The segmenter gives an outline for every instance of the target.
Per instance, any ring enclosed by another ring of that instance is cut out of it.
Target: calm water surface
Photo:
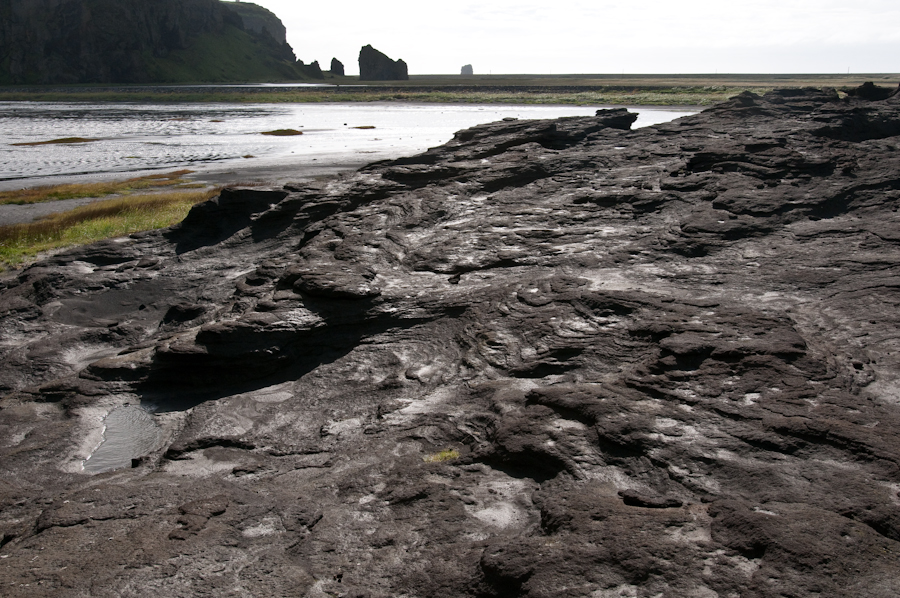
[[[143,456],[156,448],[160,438],[160,430],[153,417],[147,410],[137,406],[123,406],[113,410],[104,418],[103,441],[83,463],[83,470],[90,473],[98,473],[131,466],[131,459]]]
[[[404,104],[376,103],[324,104],[183,104],[173,105],[118,103],[88,104],[80,103],[0,102],[0,180],[5,188],[26,186],[34,181],[79,175],[131,173],[160,169],[187,168],[198,170],[214,168],[237,168],[260,165],[297,166],[333,163],[366,162],[416,153],[448,141],[460,129],[509,117],[524,119],[593,115],[598,107]],[[640,107],[637,127],[668,121],[695,111]],[[89,143],[28,146],[11,145],[66,137],[97,139]],[[261,132],[289,127],[303,132],[303,136],[285,137],[264,136]]]

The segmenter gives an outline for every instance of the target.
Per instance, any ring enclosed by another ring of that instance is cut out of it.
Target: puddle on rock
[[[156,449],[160,438],[160,430],[152,415],[141,407],[133,406],[124,406],[112,410],[104,419],[103,441],[83,463],[83,471],[95,474],[125,467],[131,467],[132,459],[141,457]]]

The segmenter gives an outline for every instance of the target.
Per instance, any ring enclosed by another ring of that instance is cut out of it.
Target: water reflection
[[[84,104],[80,103],[0,102],[0,179],[6,181],[79,174],[132,172],[216,164],[236,167],[268,163],[284,165],[355,161],[364,162],[413,154],[448,141],[457,130],[511,116],[518,119],[592,115],[597,107],[361,103],[339,104],[183,104],[171,105],[123,103]],[[636,127],[664,122],[693,112],[642,107]],[[11,145],[78,136],[95,140],[87,143],[26,146]],[[292,137],[266,137],[261,132],[282,128],[299,129],[304,135]]]

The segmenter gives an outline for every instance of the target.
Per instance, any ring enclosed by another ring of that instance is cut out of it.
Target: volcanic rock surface
[[[869,92],[841,98],[832,90],[789,90],[758,96],[747,93],[692,117],[632,132],[625,109],[554,121],[515,121],[478,126],[419,156],[371,165],[351,175],[282,188],[234,188],[195,208],[180,226],[59,253],[2,281],[0,360],[0,595],[9,596],[681,597],[900,596],[900,214],[900,95]],[[153,449],[120,448],[122,462],[105,472],[87,457],[121,431],[107,413],[136,413],[141,403],[156,414],[133,423]]]

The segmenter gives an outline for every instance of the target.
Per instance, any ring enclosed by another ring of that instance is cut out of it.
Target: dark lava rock
[[[473,68],[471,64],[466,64],[468,65],[464,65],[461,69],[461,73],[459,73],[463,76],[473,76],[474,72]]]
[[[370,45],[367,45],[361,48],[358,60],[359,61],[360,77],[360,81],[376,81],[409,80],[407,64],[401,59],[394,61]]]
[[[332,58],[330,69],[330,73],[334,75],[338,75],[343,76],[345,75],[345,71],[343,63],[336,58]]]
[[[900,325],[900,96],[870,86],[842,99],[830,90],[783,90],[762,96],[746,93],[697,115],[633,132],[624,109],[553,121],[512,121],[477,126],[420,155],[371,165],[355,173],[286,188],[234,188],[195,208],[180,226],[60,253],[4,278],[0,294],[0,585],[3,596],[460,596],[892,597],[900,594]],[[80,464],[103,439],[103,415],[124,404],[152,407],[159,441],[119,470],[88,476]]]

